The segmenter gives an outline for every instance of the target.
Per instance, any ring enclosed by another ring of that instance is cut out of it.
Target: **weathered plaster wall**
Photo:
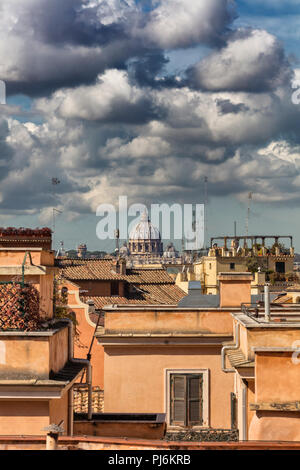
[[[171,346],[134,347],[123,348],[117,347],[105,347],[105,359],[104,368],[105,374],[104,385],[105,395],[104,408],[105,412],[135,412],[162,413],[166,412],[166,369],[209,369],[209,388],[210,426],[217,428],[230,428],[231,423],[230,408],[230,394],[233,390],[234,382],[233,374],[227,374],[221,371],[220,348],[216,347],[175,347]]]
[[[48,401],[6,401],[0,400],[0,435],[42,435],[47,433],[41,429],[49,425],[49,406]]]
[[[65,436],[68,432],[68,392],[65,392],[61,399],[54,399],[49,401],[49,409],[50,423],[52,424],[56,424],[58,425],[62,420],[64,421],[63,426]]]

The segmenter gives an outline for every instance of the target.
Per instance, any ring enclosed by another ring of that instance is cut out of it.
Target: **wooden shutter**
[[[188,425],[190,426],[197,425],[201,425],[203,421],[202,412],[202,389],[203,379],[202,375],[198,374],[199,375],[191,375],[187,376],[187,405]]]
[[[171,377],[170,388],[171,404],[170,423],[174,425],[179,425],[183,426],[186,425],[186,375],[177,375],[173,374]]]

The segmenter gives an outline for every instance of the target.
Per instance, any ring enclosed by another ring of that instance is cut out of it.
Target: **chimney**
[[[234,273],[228,272],[220,273],[218,277],[220,288],[220,307],[239,307],[243,303],[251,303],[251,282],[253,279],[253,274],[248,272],[238,272]]]
[[[119,265],[120,265],[119,269],[119,273],[123,275],[126,275],[126,260],[123,258],[122,257],[119,261]]]
[[[122,258],[120,258],[113,262],[113,268],[116,274],[126,275],[126,259]]]

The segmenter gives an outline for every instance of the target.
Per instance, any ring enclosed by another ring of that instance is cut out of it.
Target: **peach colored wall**
[[[50,371],[57,372],[62,369],[68,360],[68,327],[66,327],[59,331],[54,335],[50,339],[50,347],[49,368]]]
[[[17,265],[21,266],[24,260],[25,254],[27,250],[21,251],[13,251],[8,248],[7,251],[0,251],[0,265],[2,266],[6,266]],[[32,251],[31,256],[33,264],[40,265],[41,263],[41,251]],[[30,260],[29,255],[26,260],[26,264],[30,264]]]
[[[248,380],[247,383],[248,383],[247,390],[247,413],[248,427],[249,430],[250,426],[250,425],[254,415],[255,415],[255,411],[251,410],[250,409],[250,404],[255,402],[255,381],[253,380]]]
[[[220,347],[176,347],[170,346],[162,347],[156,346],[148,347],[111,347],[105,346],[104,379],[104,395],[105,412],[121,412],[162,413],[166,412],[165,405],[165,369],[209,369],[210,373],[209,383],[210,397],[210,426],[217,428],[230,428],[231,423],[230,410],[230,394],[233,390],[234,384],[234,375],[221,372]]]
[[[234,328],[237,323],[239,326],[240,346],[240,348],[244,354],[246,358],[247,360],[249,355],[250,354],[254,355],[253,354],[248,344],[248,332],[247,328],[246,328],[238,322],[234,321]]]
[[[89,349],[95,330],[96,325],[92,326],[87,322],[85,314],[84,308],[77,308],[71,310],[75,313],[78,324],[76,327],[79,337],[75,338],[74,345],[74,357],[86,359]],[[91,352],[92,376],[92,386],[98,386],[103,390],[104,382],[103,372],[104,366],[104,352],[103,347],[99,343],[95,338]]]
[[[47,433],[41,429],[49,425],[49,406],[48,401],[4,401],[0,400],[0,435],[42,435]]]
[[[0,358],[0,373],[2,378],[13,379],[29,378],[30,377],[48,378],[49,370],[49,337],[28,337],[0,336],[0,349],[1,353]]]
[[[233,321],[229,311],[190,311],[142,311],[106,312],[105,321],[105,329],[111,331],[148,331],[167,332],[175,331],[184,332],[182,331],[210,332],[223,334],[228,333],[232,333]]]
[[[63,426],[65,436],[68,432],[68,392],[65,392],[61,399],[54,399],[49,401],[49,413],[50,417],[49,420],[51,424],[57,424],[57,425],[63,420],[64,422],[62,426]]]
[[[300,441],[300,412],[293,412],[259,411],[254,415],[249,428],[249,440],[276,441]]]
[[[267,353],[257,353],[255,363],[256,389],[256,402],[278,402],[299,401],[300,377],[300,365],[292,363],[292,353]]]
[[[240,307],[241,303],[251,303],[251,281],[237,281],[231,280],[229,281],[220,281],[220,307]]]
[[[39,337],[31,336],[0,336],[0,372],[2,379],[12,379],[35,378],[45,379],[49,378],[50,369],[56,372],[63,367],[67,360],[68,354],[68,329],[67,327],[52,336]]]
[[[291,347],[294,342],[299,340],[299,328],[285,328],[277,328],[271,331],[268,329],[251,329],[253,328],[247,330],[247,343],[248,357],[254,359],[254,352],[252,351],[252,347]]]

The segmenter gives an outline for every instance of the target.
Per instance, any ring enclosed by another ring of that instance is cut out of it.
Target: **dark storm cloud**
[[[10,162],[13,156],[13,150],[11,146],[7,142],[7,138],[9,135],[9,131],[7,121],[0,116],[0,181],[4,179],[8,175],[10,168]]]
[[[244,112],[249,110],[249,108],[242,103],[235,104],[233,103],[228,99],[217,99],[216,101],[219,111],[220,114],[231,114],[229,113],[237,114],[241,112]]]
[[[0,147],[4,164],[0,167],[2,209],[8,212],[36,211],[49,216],[54,202],[50,180],[57,176],[62,182],[57,188],[56,203],[67,214],[75,215],[94,210],[100,202],[115,202],[120,194],[127,194],[130,200],[193,202],[205,175],[209,178],[211,195],[241,197],[250,190],[257,191],[263,201],[277,203],[281,196],[290,201],[298,200],[300,153],[298,126],[300,119],[300,108],[292,104],[290,82],[293,73],[278,39],[266,31],[246,29],[233,30],[234,11],[227,0],[167,0],[155,2],[150,10],[131,0],[55,0],[51,2],[44,0],[7,0],[1,5],[0,30],[0,73],[6,81],[10,92],[22,91],[36,98],[32,109],[44,119],[40,125],[32,122],[18,123],[8,115],[8,123],[0,127]],[[181,69],[173,77],[167,54],[177,48],[176,57],[191,53],[186,48],[209,44],[208,55],[200,60],[195,49],[186,74]]]
[[[231,0],[203,0],[195,2],[184,0],[169,0],[155,3],[155,8],[149,11],[143,9],[143,3],[132,0],[62,0],[27,0],[23,2],[16,0],[4,0],[0,8],[0,77],[6,81],[8,94],[21,93],[33,96],[45,96],[60,88],[92,83],[99,74],[110,68],[125,69],[128,59],[136,59],[136,78],[142,82],[154,85],[154,78],[162,65],[164,48],[179,48],[201,43],[216,45],[226,32],[234,17]],[[161,79],[161,86],[172,86],[172,77]]]
[[[147,52],[141,57],[130,60],[128,64],[128,71],[131,78],[133,80],[140,86],[149,86],[153,88],[172,87],[178,87],[179,84],[175,77],[166,73],[165,68],[169,61],[165,56],[164,52],[157,50],[159,51],[153,51]]]

